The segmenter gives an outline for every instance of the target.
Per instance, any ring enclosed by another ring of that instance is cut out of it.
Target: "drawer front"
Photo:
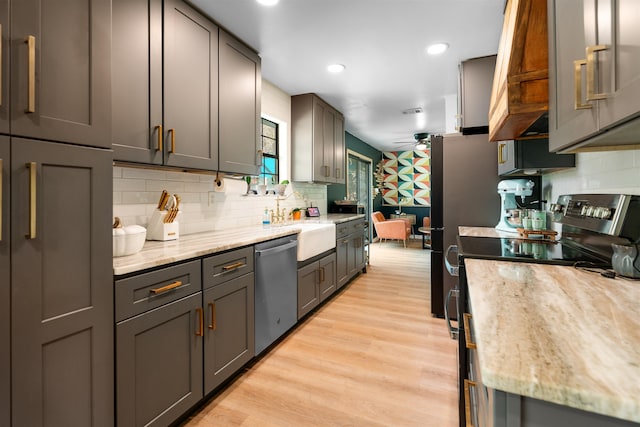
[[[338,239],[346,236],[353,233],[358,232],[364,232],[365,223],[364,218],[360,218],[362,219],[358,219],[342,223],[336,224],[336,238]]]
[[[201,269],[201,262],[196,260],[134,276],[126,279],[116,280],[115,285],[115,318],[117,322],[158,307],[196,292],[202,290]]]
[[[213,256],[203,259],[203,285],[205,289],[225,282],[251,272],[254,270],[254,248],[251,246]]]

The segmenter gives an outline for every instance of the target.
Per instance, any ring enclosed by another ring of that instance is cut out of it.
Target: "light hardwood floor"
[[[457,427],[456,343],[449,339],[444,320],[431,318],[429,304],[429,251],[421,249],[419,237],[406,248],[396,242],[374,243],[368,272],[357,277],[341,292],[309,317],[267,355],[245,372],[230,386],[184,423],[184,427],[259,426],[384,426]]]

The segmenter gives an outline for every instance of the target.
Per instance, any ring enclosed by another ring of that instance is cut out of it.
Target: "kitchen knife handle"
[[[26,166],[29,170],[29,232],[24,236],[28,239],[34,239],[37,237],[36,232],[36,203],[37,197],[36,179],[37,165],[34,161],[26,164]]]
[[[214,331],[215,331],[217,327],[216,320],[216,308],[215,303],[208,303],[211,313],[211,322],[208,326],[208,328]]]
[[[591,104],[586,104],[582,103],[582,66],[587,64],[586,60],[575,60],[574,63],[574,110],[589,109],[593,108]]]
[[[172,283],[163,287],[150,289],[150,293],[154,294],[158,294],[170,291],[179,287],[183,284],[181,281],[176,281]]]
[[[198,329],[196,332],[196,336],[200,336],[200,337],[204,336],[204,326],[203,311],[203,307],[198,307],[200,308],[196,308],[196,312],[198,315]]]
[[[36,92],[35,83],[35,79],[36,57],[35,53],[36,49],[36,40],[34,36],[30,35],[26,38],[25,42],[28,46],[28,105],[25,111],[27,113],[35,113],[35,90]]]
[[[158,151],[162,151],[163,149],[163,127],[162,125],[158,125],[154,128],[156,128],[157,134],[157,145],[156,150]]]
[[[475,349],[477,348],[476,343],[472,342],[471,335],[470,324],[469,322],[472,317],[473,316],[469,313],[463,313],[463,321],[466,346],[467,349]]]
[[[2,241],[3,221],[2,215],[3,207],[3,159],[0,158],[0,241]]]
[[[587,78],[586,87],[587,91],[586,100],[590,101],[606,99],[608,94],[604,93],[595,93],[596,65],[595,52],[605,51],[609,48],[605,45],[596,45],[592,46],[588,46],[586,49],[586,68]]]
[[[170,135],[170,148],[169,153],[175,153],[175,129],[172,128],[168,130],[168,131]]]
[[[471,406],[470,391],[470,387],[476,387],[477,383],[468,379],[464,379],[464,389],[465,409],[466,427],[474,427],[471,420]]]

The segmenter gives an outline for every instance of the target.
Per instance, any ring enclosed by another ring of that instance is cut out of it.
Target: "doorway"
[[[367,223],[370,219],[372,211],[372,193],[373,189],[372,182],[372,159],[354,151],[347,150],[347,172],[346,193],[347,199],[356,201],[358,205],[363,206]],[[372,235],[371,227],[368,227],[368,238],[370,242]]]

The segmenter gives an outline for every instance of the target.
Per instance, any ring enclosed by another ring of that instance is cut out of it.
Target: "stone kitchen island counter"
[[[472,259],[466,259],[465,264],[468,283],[469,300],[473,311],[472,326],[478,354],[482,383],[490,388],[635,422],[640,422],[640,287],[638,282],[622,278],[610,279],[596,273],[565,266]]]
[[[285,236],[299,233],[304,222],[331,223],[337,224],[364,217],[360,214],[330,214],[315,218],[310,218],[300,221],[291,222],[281,225],[274,225],[264,229],[261,224],[254,227],[247,227],[185,235],[176,240],[168,241],[146,241],[141,251],[132,255],[113,258],[113,268],[115,276],[138,272],[147,269],[212,254]]]

